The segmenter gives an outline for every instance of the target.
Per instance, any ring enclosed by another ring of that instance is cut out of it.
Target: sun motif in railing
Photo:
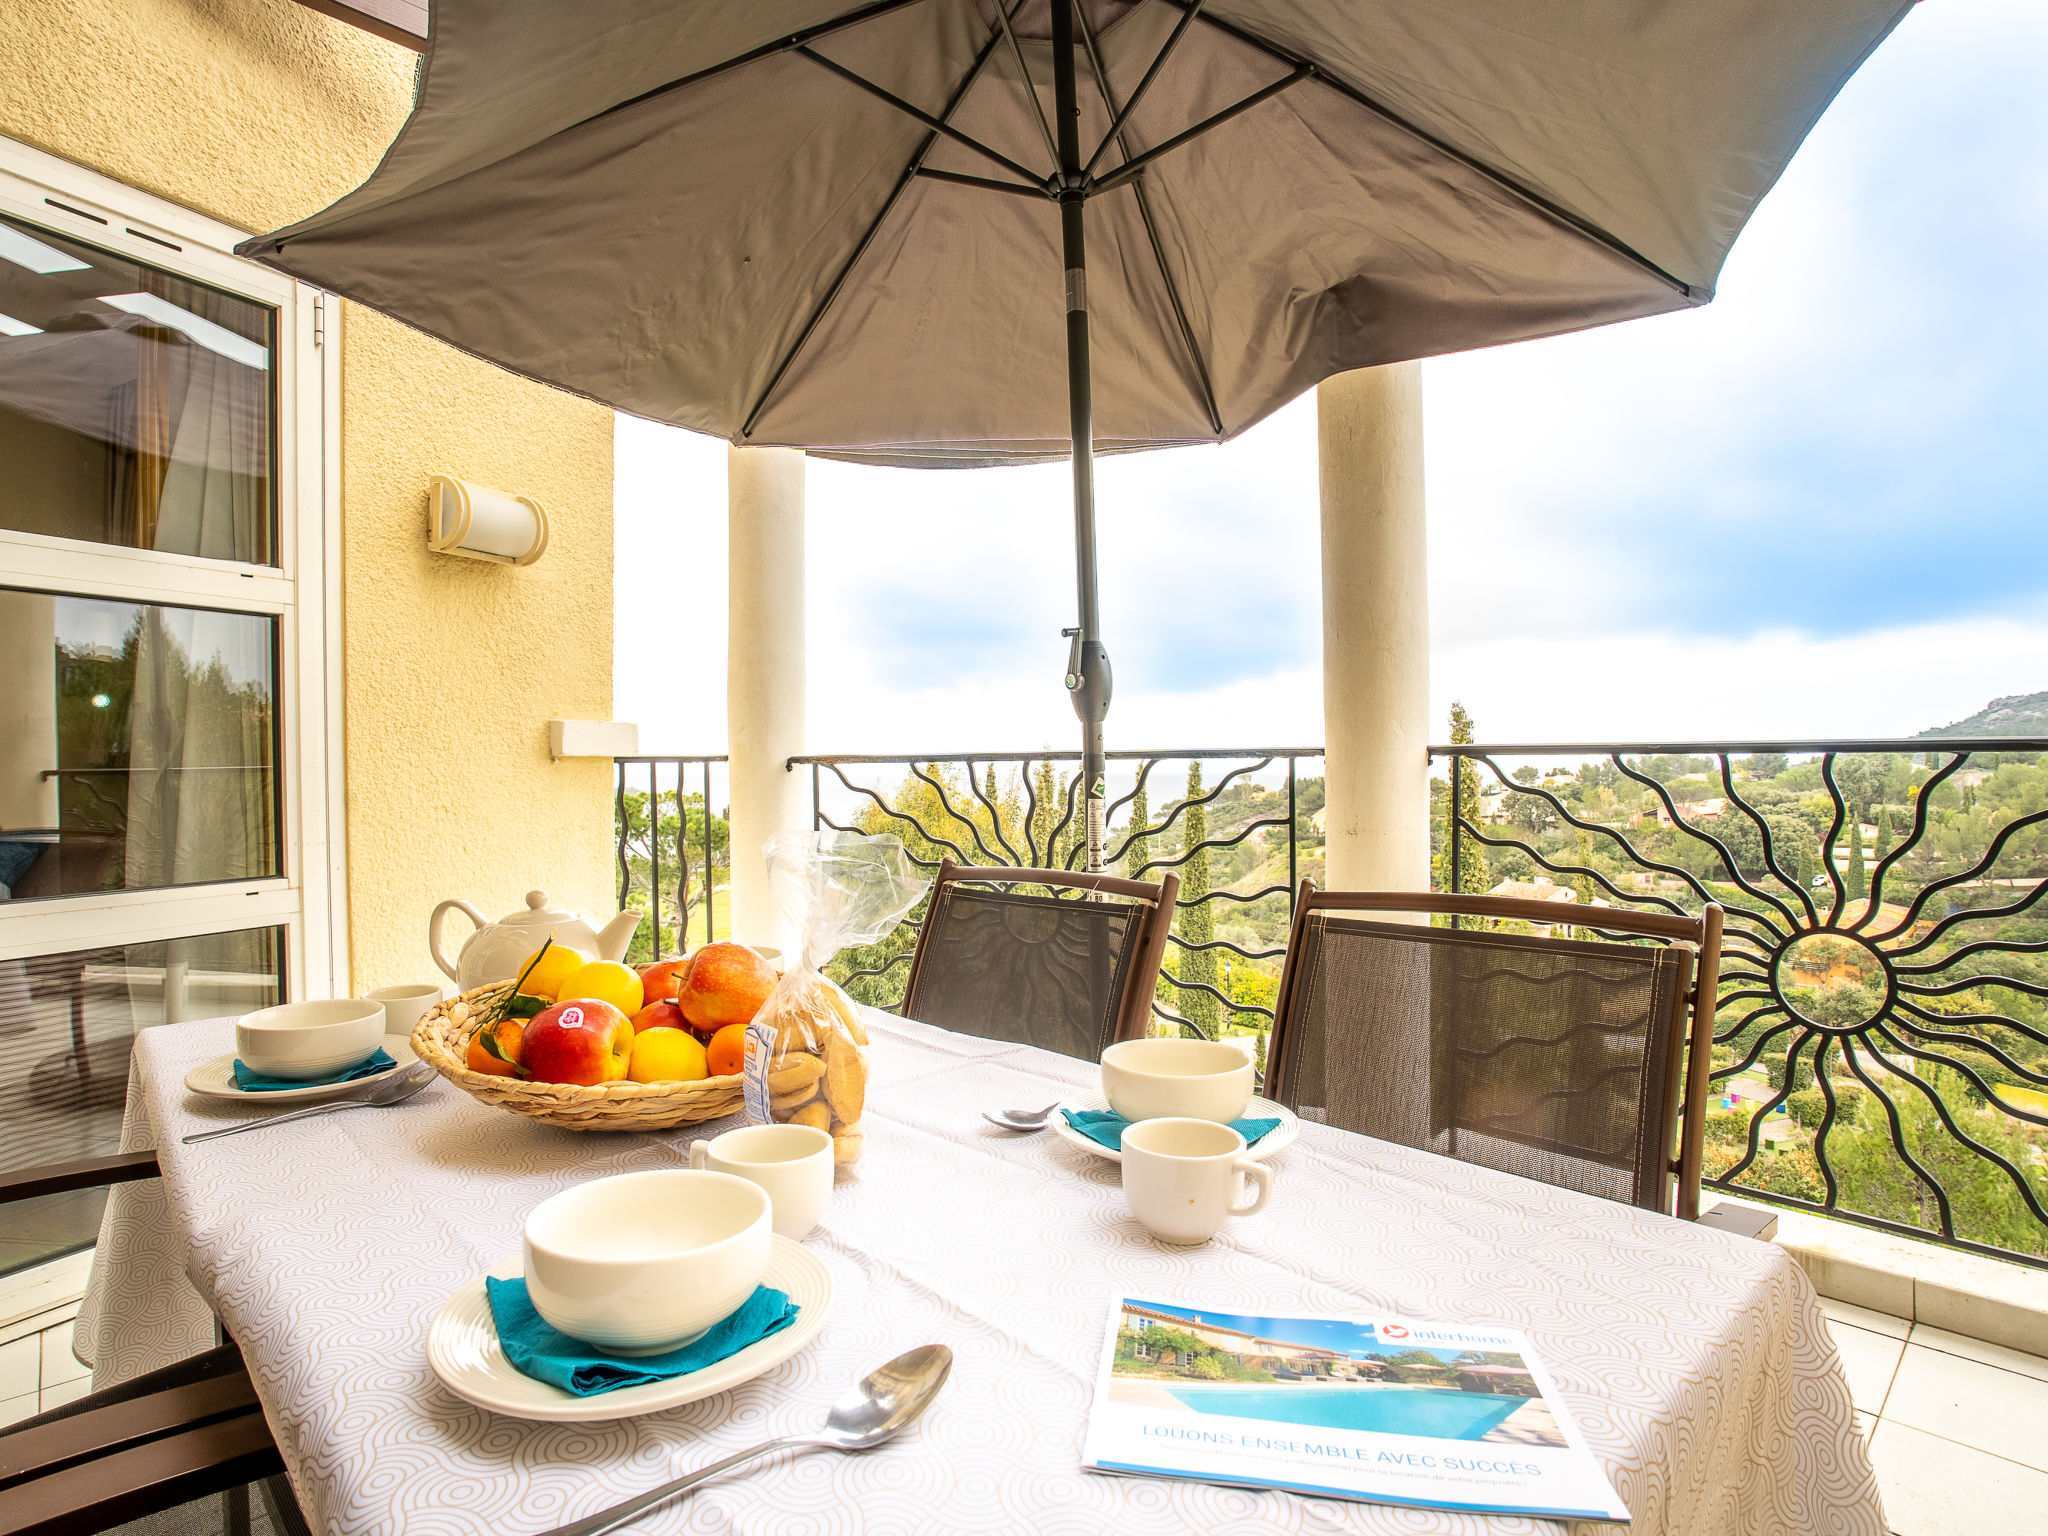
[[[1459,833],[1491,848],[1516,848],[1546,870],[1623,904],[1679,912],[1717,900],[1726,910],[1709,1118],[1708,1183],[2043,1263],[2048,1254],[2048,986],[2048,902],[2048,809],[2022,810],[1994,827],[1980,817],[1959,831],[1954,813],[1935,809],[1971,755],[1932,748],[1910,787],[1910,826],[1864,870],[1862,824],[1840,782],[1836,752],[1819,757],[1817,779],[1833,812],[1816,848],[1785,847],[1789,822],[1745,798],[1729,754],[1717,756],[1722,796],[1710,815],[1688,814],[1665,784],[1616,753],[1607,761],[1654,798],[1663,853],[1706,849],[1708,859],[1654,858],[1627,826],[1588,819],[1546,784],[1518,782],[1483,752],[1472,754],[1512,797],[1529,796],[1577,834],[1578,858],[1564,859],[1480,825],[1470,804],[1458,806]],[[1632,869],[1628,888],[1583,858],[1590,845]],[[2040,807],[2048,797],[2048,766],[2027,766],[2043,783],[2018,801]],[[1818,852],[1819,871],[1803,879],[1805,858]]]

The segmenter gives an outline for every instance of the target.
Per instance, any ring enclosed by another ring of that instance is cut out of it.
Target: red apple
[[[671,1001],[651,1001],[634,1015],[631,1021],[636,1035],[652,1028],[674,1028],[688,1032],[689,1027],[679,1007]]]
[[[722,941],[704,945],[693,955],[676,1000],[691,1025],[701,1032],[751,1021],[771,992],[777,978],[773,968],[752,949],[737,943]]]
[[[692,957],[684,956],[656,962],[640,969],[644,998],[650,1003],[659,1000],[674,1001]]]
[[[520,1063],[533,1081],[595,1086],[626,1077],[635,1033],[632,1022],[620,1009],[599,1000],[576,999],[547,1007],[528,1021],[520,1049]]]

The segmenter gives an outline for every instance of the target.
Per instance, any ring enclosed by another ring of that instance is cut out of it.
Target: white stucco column
[[[805,750],[805,458],[800,451],[775,447],[729,450],[729,599],[728,712],[732,936],[743,942],[776,946],[795,959],[794,933],[769,890],[762,846],[773,833],[811,827],[807,776],[786,771],[786,759]]]
[[[1326,767],[1326,878],[1330,889],[1428,889],[1429,881],[1428,768],[1429,660],[1420,365],[1405,363],[1338,375],[1320,384],[1318,395]]]

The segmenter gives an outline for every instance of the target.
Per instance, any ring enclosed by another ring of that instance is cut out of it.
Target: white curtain
[[[267,394],[269,374],[199,346],[177,348],[186,378],[169,441],[169,461],[164,474],[154,542],[158,550],[217,559],[257,560],[267,544],[268,488]]]

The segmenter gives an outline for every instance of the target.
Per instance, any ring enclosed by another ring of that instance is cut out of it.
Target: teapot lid
[[[548,894],[543,890],[536,889],[528,892],[525,898],[527,910],[513,913],[500,920],[502,925],[522,927],[558,924],[582,920],[570,911],[550,907]]]

